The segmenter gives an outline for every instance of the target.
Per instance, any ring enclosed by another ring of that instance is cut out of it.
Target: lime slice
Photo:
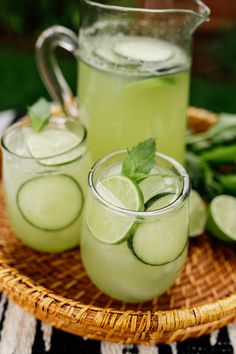
[[[132,61],[151,62],[161,62],[166,61],[170,59],[174,56],[174,52],[170,46],[163,41],[147,37],[138,37],[132,36],[134,37],[130,37],[122,39],[114,46],[114,52],[122,57],[124,57]]]
[[[228,242],[236,242],[236,198],[232,196],[226,195],[221,195],[214,198],[210,204],[207,223],[207,230],[213,235],[221,240]]]
[[[197,191],[193,190],[191,190],[189,201],[189,216],[190,220],[189,231],[189,235],[190,237],[194,237],[198,236],[202,234],[205,228],[207,216],[206,207],[203,200]]]
[[[109,209],[109,207],[105,207],[94,198],[90,197],[88,202],[88,206],[86,212],[87,225],[95,238],[104,243],[113,244],[119,243],[128,238],[135,228],[135,217],[127,217]],[[107,177],[99,181],[96,187],[96,190],[105,201],[115,206],[126,209],[135,211],[139,211],[143,210],[143,199],[141,190],[136,184],[127,177],[115,175]]]
[[[35,158],[40,159],[44,159],[57,156],[58,155],[63,154],[75,148],[81,142],[83,137],[75,134],[69,131],[63,130],[49,129],[51,130],[46,130],[41,132],[37,134],[33,134],[28,138],[27,143],[28,148],[31,154]]]
[[[122,90],[123,95],[124,94],[136,94],[143,91],[150,90],[160,89],[160,91],[164,87],[168,85],[172,85],[175,83],[175,79],[170,77],[159,77],[157,78],[151,78],[139,80],[130,83],[125,85]]]

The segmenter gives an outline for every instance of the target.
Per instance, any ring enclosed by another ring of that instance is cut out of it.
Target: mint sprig
[[[122,175],[128,177],[137,183],[148,176],[155,163],[155,154],[156,148],[155,139],[151,138],[140,143],[136,146],[129,150],[127,150],[127,154],[123,163],[122,168]]]
[[[51,115],[51,111],[49,102],[44,98],[39,98],[32,106],[28,107],[28,115],[31,123],[32,129],[36,132],[40,132],[46,124],[48,121]]]

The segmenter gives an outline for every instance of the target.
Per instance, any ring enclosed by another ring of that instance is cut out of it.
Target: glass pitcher
[[[36,45],[36,56],[41,76],[53,99],[61,104],[65,112],[71,115],[78,116],[88,131],[88,141],[94,161],[106,154],[119,149],[130,147],[147,138],[156,137],[157,150],[173,157],[180,162],[184,162],[184,153],[185,149],[184,138],[189,91],[189,81],[191,62],[191,46],[193,33],[197,27],[209,17],[210,11],[206,5],[198,0],[146,0],[100,1],[80,0],[81,23],[78,36],[68,29],[60,26],[54,26],[44,31],[38,39]],[[78,90],[76,100],[73,96],[56,61],[55,50],[58,45],[73,53],[78,62]]]

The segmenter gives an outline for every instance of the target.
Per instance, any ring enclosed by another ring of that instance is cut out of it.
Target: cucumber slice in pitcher
[[[111,64],[118,65],[124,65],[128,62],[125,59],[116,54],[108,44],[102,44],[94,50],[95,54],[96,55],[101,59]]]
[[[18,208],[24,219],[35,228],[47,231],[58,231],[66,228],[73,224],[77,220],[81,213],[84,200],[83,193],[79,184],[73,177],[65,174],[58,175],[48,175],[36,177],[25,182],[18,190],[16,199]]]
[[[163,62],[169,60],[174,56],[175,52],[166,42],[147,37],[139,37],[133,36],[131,37],[127,37],[119,41],[114,47],[114,52],[119,55],[131,61],[137,61],[150,63],[154,63]]]

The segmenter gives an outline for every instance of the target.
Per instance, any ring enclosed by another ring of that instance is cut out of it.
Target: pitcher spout
[[[191,34],[204,22],[209,20],[210,13],[211,13],[210,9],[205,3],[200,0],[196,0],[192,2],[195,3],[192,10],[190,10],[191,14],[190,15],[192,18],[190,22],[190,25],[189,30]],[[190,3],[193,1],[187,1]]]

